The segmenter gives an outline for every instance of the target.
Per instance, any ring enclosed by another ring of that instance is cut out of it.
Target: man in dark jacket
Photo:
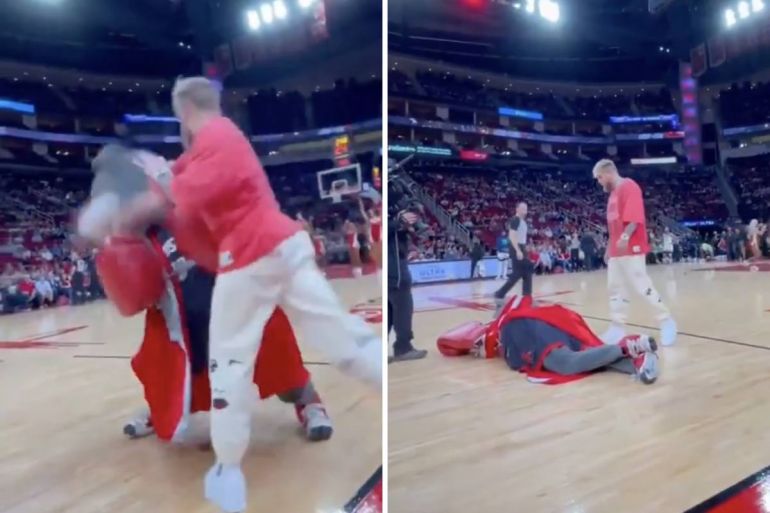
[[[597,252],[597,247],[596,242],[592,234],[586,231],[580,239],[580,248],[584,254],[584,266],[587,271],[591,271],[594,269]]]
[[[471,257],[471,266],[470,277],[471,279],[475,278],[478,274],[478,266],[484,256],[485,252],[480,240],[476,237],[474,237],[472,242]]]
[[[415,349],[412,343],[413,336],[412,325],[414,309],[411,287],[412,283],[407,258],[410,233],[414,231],[414,225],[419,221],[419,216],[413,212],[401,211],[394,218],[389,219],[388,230],[388,308],[387,313],[388,333],[395,327],[396,339],[393,349],[393,356],[389,362],[422,359],[427,355],[427,351]]]

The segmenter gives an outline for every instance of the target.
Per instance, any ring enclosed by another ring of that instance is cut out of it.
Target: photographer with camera
[[[393,348],[393,355],[388,362],[394,362],[421,359],[427,357],[427,351],[416,349],[412,344],[413,335],[412,326],[414,308],[411,288],[412,282],[407,259],[410,237],[416,236],[427,227],[421,222],[422,212],[422,205],[403,197],[402,189],[403,185],[394,180],[389,183],[389,196],[392,206],[389,213],[388,234],[388,306],[387,314],[388,332],[395,328],[396,338]]]

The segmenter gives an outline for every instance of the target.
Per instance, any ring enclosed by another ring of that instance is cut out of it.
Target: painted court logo
[[[382,305],[372,302],[368,303],[355,305],[350,311],[353,314],[362,317],[367,323],[378,324],[382,323],[383,316],[382,313]]]
[[[19,340],[0,341],[0,350],[29,349],[50,349],[72,347],[78,347],[84,345],[96,345],[93,343],[69,342],[63,342],[51,341],[45,340],[84,329],[88,326],[76,326],[76,327],[61,329],[45,333],[43,333]]]

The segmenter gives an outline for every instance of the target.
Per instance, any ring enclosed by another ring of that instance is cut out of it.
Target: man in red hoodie
[[[174,88],[172,98],[175,113],[181,124],[182,139],[187,151],[175,162],[169,196],[147,195],[135,202],[124,222],[142,224],[165,216],[169,199],[178,218],[200,215],[217,248],[219,261],[211,308],[210,335],[210,372],[212,399],[211,426],[212,444],[218,459],[205,478],[205,496],[225,512],[238,513],[246,510],[246,482],[240,466],[249,442],[252,401],[250,397],[254,358],[259,349],[265,324],[277,305],[285,311],[291,323],[308,343],[326,340],[316,348],[342,370],[380,389],[382,377],[382,352],[379,337],[358,317],[348,313],[317,266],[312,241],[300,225],[281,212],[266,175],[247,137],[221,113],[219,91],[204,77],[179,79]],[[144,164],[146,173],[155,176],[158,164],[147,160]]]

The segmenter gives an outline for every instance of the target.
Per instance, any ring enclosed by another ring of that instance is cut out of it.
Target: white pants
[[[608,260],[608,283],[610,312],[613,324],[622,325],[626,323],[628,315],[628,307],[630,303],[629,292],[634,292],[642,297],[655,309],[658,322],[670,318],[670,313],[647,273],[645,255],[634,255],[630,256],[613,257]]]
[[[211,427],[212,444],[220,464],[239,464],[248,447],[250,434],[251,414],[255,396],[253,382],[254,364],[261,342],[264,327],[277,305],[282,307],[301,340],[314,344],[335,365],[347,373],[381,388],[382,376],[382,346],[378,337],[360,317],[348,313],[315,263],[315,252],[308,234],[303,231],[286,240],[272,253],[244,268],[218,275],[213,293],[210,326],[210,377],[212,394]]]
[[[508,274],[508,268],[510,259],[506,254],[504,259],[498,259],[499,264],[498,267],[498,273],[497,278],[506,278]]]

